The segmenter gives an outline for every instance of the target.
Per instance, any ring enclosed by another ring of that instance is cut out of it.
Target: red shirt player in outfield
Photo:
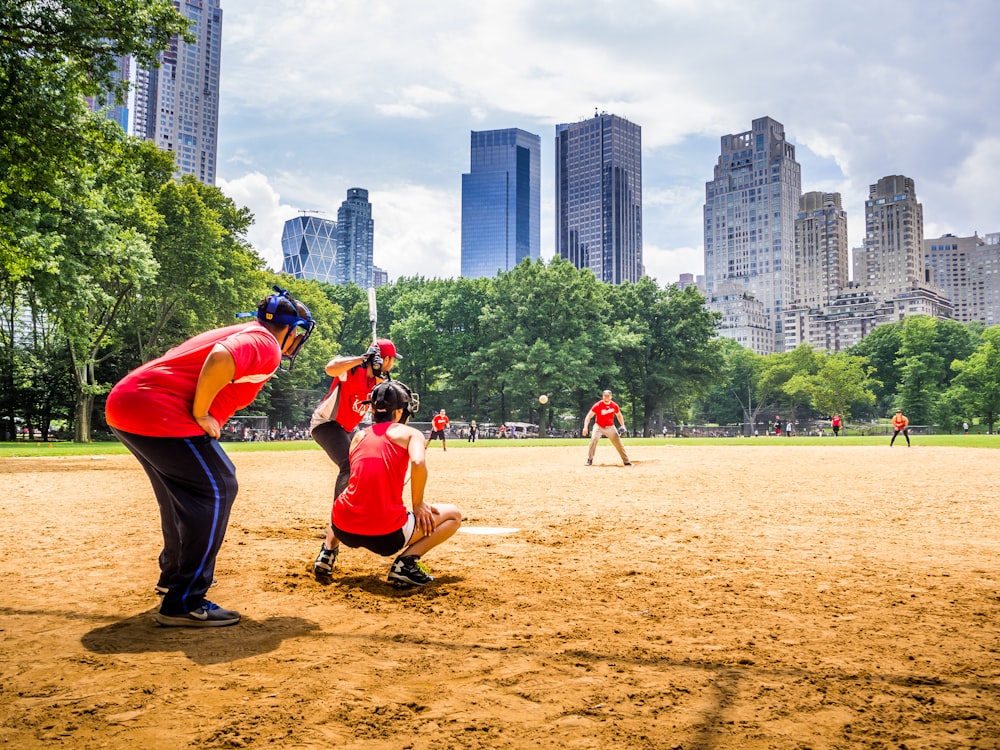
[[[626,427],[619,407],[612,399],[612,391],[604,390],[601,398],[590,410],[585,417],[582,434],[586,437],[591,417],[595,422],[589,448],[587,462],[588,466],[592,464],[598,442],[602,435],[609,438],[621,457],[625,466],[632,466],[615,425],[616,418],[620,423],[622,428]]]
[[[898,434],[902,433],[906,440],[908,447],[910,447],[910,440],[908,432],[908,418],[904,415],[900,409],[897,409],[892,421],[894,430],[890,443],[891,448]]]
[[[375,386],[387,379],[396,362],[401,359],[392,340],[382,338],[375,341],[362,356],[338,356],[328,362],[324,371],[334,379],[327,394],[314,411],[310,423],[310,434],[339,469],[334,489],[334,499],[347,488],[350,474],[349,449],[358,427],[368,409],[366,402]],[[327,582],[332,572],[336,541],[331,527],[327,525],[326,538],[313,564],[314,576],[322,582]]]
[[[450,424],[450,420],[447,416],[445,410],[441,409],[432,419],[432,430],[428,442],[428,446],[432,440],[439,439],[442,441],[443,450],[446,450],[446,438],[445,433]]]
[[[331,550],[334,561],[341,545],[353,548],[364,548],[384,557],[396,555],[388,573],[388,582],[398,586],[420,586],[435,580],[418,564],[422,555],[451,537],[461,527],[461,514],[457,507],[447,504],[429,504],[423,499],[428,475],[425,460],[425,445],[422,433],[405,424],[420,404],[406,386],[395,380],[375,386],[370,399],[374,424],[354,436],[350,450],[350,480],[347,488],[335,501],[331,518],[336,540]],[[408,467],[410,471],[410,510],[403,502],[402,496]]]
[[[159,558],[160,576],[155,590],[164,596],[155,620],[164,626],[224,626],[239,623],[240,613],[218,607],[206,598],[238,488],[234,466],[219,444],[220,429],[238,409],[248,406],[278,369],[283,356],[292,362],[315,326],[307,307],[276,286],[276,292],[259,303],[255,321],[209,331],[194,337],[129,373],[110,391],[106,406],[107,422],[121,442],[136,456],[149,478],[159,506],[163,545]]]

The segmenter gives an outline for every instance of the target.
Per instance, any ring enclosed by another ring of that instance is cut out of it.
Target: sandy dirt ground
[[[431,447],[428,495],[463,508],[466,529],[424,558],[438,581],[424,589],[404,593],[385,584],[388,561],[364,551],[344,551],[334,583],[322,586],[310,575],[336,471],[319,451],[234,454],[241,486],[210,598],[245,615],[239,626],[213,629],[164,628],[155,624],[159,521],[148,484],[131,456],[3,460],[0,464],[0,745],[12,748],[669,748],[700,750],[723,748],[999,748],[1000,731],[1000,454],[987,450],[830,446],[710,447],[629,445],[635,465],[625,469],[605,440],[592,467],[585,467],[586,443],[576,447]],[[498,527],[519,529],[501,534],[469,533]]]

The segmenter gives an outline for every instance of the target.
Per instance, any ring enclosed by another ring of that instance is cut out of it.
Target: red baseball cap
[[[402,360],[402,357],[398,354],[395,346],[391,340],[383,338],[379,338],[376,342],[379,347],[380,354],[383,358],[392,357],[398,360]]]

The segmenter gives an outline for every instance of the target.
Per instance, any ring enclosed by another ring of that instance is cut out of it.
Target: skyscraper
[[[815,307],[830,304],[849,283],[849,260],[846,211],[842,209],[841,193],[807,192],[800,197],[798,214],[795,220],[795,257],[793,282],[794,296],[789,302],[806,307]]]
[[[174,3],[182,13],[193,22],[190,29],[197,39],[189,45],[177,36],[172,39],[168,48],[160,56],[160,68],[138,68],[135,83],[135,105],[133,134],[175,154],[175,173],[193,175],[202,183],[215,185],[216,169],[222,15],[219,0],[186,0]]]
[[[347,197],[338,210],[337,229],[337,244],[335,268],[336,283],[343,284],[354,283],[364,288],[372,286],[373,272],[374,223],[372,216],[372,206],[368,199],[368,190],[360,188],[350,188],[347,192]]]
[[[283,256],[282,272],[287,273],[296,278],[313,279],[329,283],[337,283],[335,268],[337,245],[337,222],[311,215],[302,215],[286,221],[283,228],[281,241]]]
[[[579,268],[590,268],[600,281],[617,284],[627,281],[638,281],[644,274],[642,251],[642,192],[641,127],[615,115],[595,113],[595,117],[575,123],[557,125],[555,143],[556,157],[556,253]]]
[[[985,236],[958,237],[949,234],[936,239],[926,239],[922,242],[925,266],[930,272],[931,280],[953,302],[955,319],[961,322],[981,321],[988,326],[1000,325],[1000,234],[992,233]]]
[[[718,332],[762,354],[783,350],[781,311],[792,299],[794,293],[795,225],[801,191],[801,167],[795,159],[795,146],[786,141],[783,125],[768,116],[753,120],[751,131],[721,136],[721,150],[712,181],[706,183],[704,216],[706,294],[708,307],[724,315]]]
[[[871,288],[881,298],[888,299],[910,289],[914,283],[925,283],[923,255],[923,209],[917,199],[913,179],[898,174],[880,178],[877,183],[870,186],[869,198],[865,203],[866,231],[862,253],[854,257],[854,280]]]
[[[492,277],[499,271],[509,270],[526,258],[536,259],[540,257],[540,137],[519,129],[471,131],[471,159],[470,172],[462,175],[461,275],[467,278]]]

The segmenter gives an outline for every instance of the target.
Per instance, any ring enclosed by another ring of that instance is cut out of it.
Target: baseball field
[[[163,628],[154,623],[159,527],[155,502],[139,465],[128,454],[1,459],[0,542],[0,745],[11,748],[680,748],[686,750],[793,748],[999,748],[1000,736],[1000,462],[995,450],[919,446],[780,445],[749,447],[628,444],[634,467],[623,467],[606,440],[588,468],[585,446],[547,447],[523,444],[431,447],[428,499],[454,503],[464,511],[465,529],[424,558],[438,580],[423,590],[400,591],[383,582],[389,561],[360,550],[343,551],[333,584],[316,583],[310,571],[329,509],[335,469],[319,450],[233,453],[241,485],[210,598],[244,614],[237,626],[208,629]]]

